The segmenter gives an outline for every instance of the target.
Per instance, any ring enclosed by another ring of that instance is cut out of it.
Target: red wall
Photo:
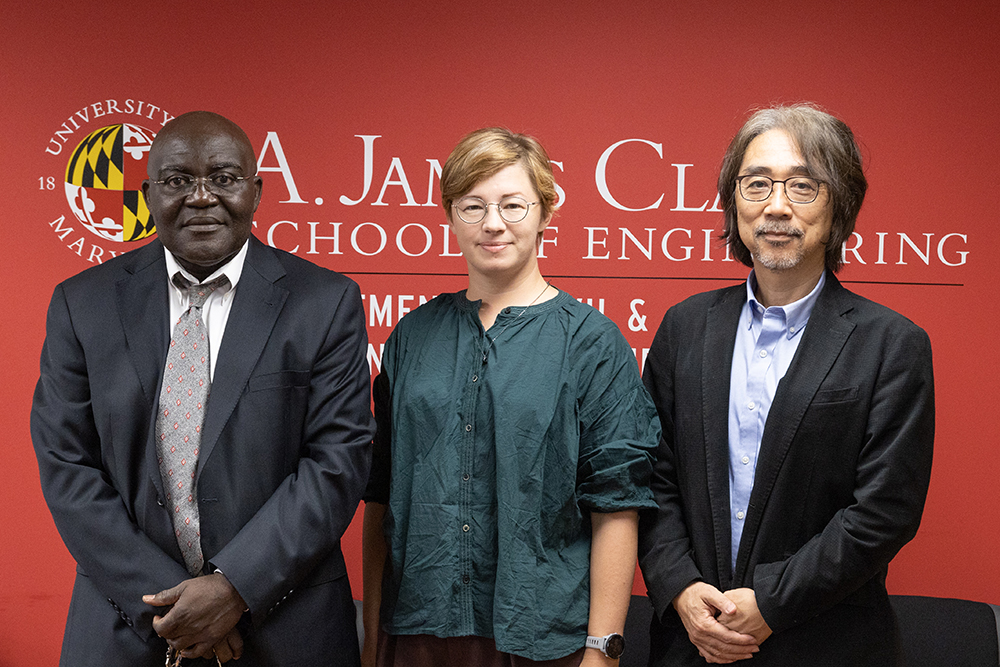
[[[496,123],[539,136],[555,161],[565,203],[547,236],[542,272],[559,287],[604,308],[642,356],[666,308],[687,295],[743,279],[747,271],[706,240],[722,223],[713,207],[715,174],[727,142],[752,107],[778,101],[814,100],[849,122],[863,146],[871,190],[857,226],[861,244],[840,276],[848,286],[905,314],[927,330],[934,345],[938,420],[937,448],[924,525],[891,567],[890,591],[1000,602],[997,435],[997,299],[992,290],[998,246],[996,199],[1000,137],[995,124],[1000,75],[995,49],[1000,4],[957,1],[938,11],[930,3],[704,2],[688,5],[658,1],[622,3],[481,3],[213,3],[182,1],[152,7],[113,0],[86,7],[40,1],[7,7],[0,29],[0,89],[3,97],[6,222],[2,229],[3,279],[11,298],[0,324],[4,359],[0,419],[8,466],[0,487],[0,567],[0,666],[55,665],[74,569],[42,500],[27,425],[48,299],[56,282],[137,244],[103,240],[74,219],[62,187],[70,152],[88,132],[124,121],[157,131],[167,115],[204,107],[228,115],[246,129],[266,168],[288,168],[264,173],[264,200],[256,216],[259,237],[355,278],[366,296],[374,358],[400,312],[439,292],[464,288],[464,261],[447,253],[435,181],[428,206],[429,176],[463,133]],[[359,521],[345,540],[355,590],[360,594]],[[366,140],[372,143],[371,183],[364,197]]]

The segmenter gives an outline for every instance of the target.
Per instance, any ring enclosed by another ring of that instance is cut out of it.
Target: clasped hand
[[[708,663],[725,664],[752,657],[759,649],[760,644],[772,634],[759,611],[753,590],[748,588],[732,589],[724,594],[715,587],[703,582],[693,582],[678,595],[673,603],[688,633],[690,639]]]
[[[222,573],[214,574],[185,580],[178,585],[152,595],[143,595],[143,602],[156,607],[170,607],[164,614],[154,616],[152,629],[185,658],[205,658],[218,657],[220,662],[240,658],[244,642],[235,626],[246,609],[246,603]]]

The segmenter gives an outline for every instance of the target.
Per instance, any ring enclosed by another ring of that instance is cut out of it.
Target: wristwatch
[[[603,637],[588,636],[585,645],[588,648],[594,648],[603,652],[608,658],[617,659],[621,656],[625,648],[625,638],[620,634],[614,632]]]

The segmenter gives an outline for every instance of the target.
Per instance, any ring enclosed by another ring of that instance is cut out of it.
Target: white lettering
[[[639,208],[633,208],[627,207],[618,202],[611,194],[607,184],[606,173],[607,163],[612,153],[620,146],[631,142],[643,143],[654,148],[662,160],[662,145],[643,139],[625,139],[611,145],[601,156],[596,167],[595,178],[598,189],[603,199],[616,208],[626,211],[640,211],[658,208],[664,196],[662,193],[653,205]]]
[[[683,258],[678,258],[671,255],[668,249],[668,243],[671,236],[676,232],[683,232],[690,240],[691,236],[691,230],[680,228],[675,228],[668,231],[664,236],[661,243],[661,249],[665,257],[672,261],[686,261],[690,259],[693,251],[693,246],[681,246],[681,249],[684,250],[685,254]]]
[[[858,262],[863,265],[866,264],[859,252],[860,249],[863,244],[863,238],[858,232],[852,232],[852,238],[856,238],[856,243],[853,247],[849,247],[847,242],[843,243],[842,257],[844,264],[851,263],[847,258],[847,254],[848,252],[852,253]]]
[[[965,243],[967,243],[967,235],[956,233],[951,233],[942,237],[937,246],[937,252],[939,260],[944,264],[948,266],[957,266],[965,264],[969,251],[959,251],[955,254],[959,255],[959,261],[955,262],[950,262],[944,258],[944,246],[946,241],[952,237],[958,237]]]
[[[670,211],[704,211],[708,204],[708,199],[700,207],[692,208],[684,206],[685,192],[685,176],[687,167],[694,166],[691,164],[672,164],[677,170],[677,206]]]
[[[375,140],[382,135],[353,135],[362,139],[364,148],[363,166],[364,170],[363,185],[363,192],[357,200],[353,200],[342,194],[339,199],[342,204],[351,206],[359,204],[368,194],[371,185],[373,173],[373,145]]]
[[[548,226],[542,233],[541,237],[538,244],[538,258],[546,259],[545,248],[545,244],[548,243],[556,247],[558,246],[558,234],[559,228],[554,226]],[[550,231],[554,234],[551,238],[546,238],[546,234]]]
[[[64,240],[67,235],[73,232],[73,227],[63,227],[62,224],[65,220],[65,215],[62,215],[56,220],[48,224],[51,227],[55,227],[55,233],[59,236],[60,240]]]
[[[461,252],[450,252],[450,238],[451,234],[450,225],[446,224],[439,224],[443,231],[443,251],[437,256],[444,257],[457,257],[461,256]]]
[[[442,171],[442,167],[437,159],[426,159],[430,166],[430,171],[428,179],[427,200],[423,205],[432,207],[437,205],[433,200],[435,178],[440,179]]]
[[[334,227],[334,236],[320,236],[315,232],[320,223],[316,222],[308,222],[310,229],[310,249],[306,254],[319,254],[315,244],[317,240],[334,240],[334,249],[327,254],[336,255],[343,254],[339,248],[339,231],[342,223],[338,222],[333,222],[327,223]]]
[[[905,265],[906,263],[903,258],[904,250],[904,244],[909,245],[912,250],[918,255],[925,265],[929,265],[930,251],[930,245],[933,234],[929,233],[924,233],[926,240],[925,252],[921,252],[919,248],[912,241],[906,233],[898,232],[900,239],[900,251],[898,265]]]
[[[414,198],[402,165],[400,158],[393,156],[388,170],[378,197],[376,201],[371,204],[374,206],[387,206],[388,204],[382,201],[384,195],[389,185],[399,185],[403,188],[406,199],[406,203],[399,206],[419,206]],[[399,180],[390,180],[394,171],[399,174]]]
[[[364,222],[353,229],[351,235],[351,245],[354,250],[360,254],[367,256],[379,255],[385,247],[387,242],[387,236],[385,231],[381,226],[371,222]],[[363,250],[358,246],[357,239],[359,231],[366,226],[374,227],[378,232],[380,239],[379,248],[373,252],[367,252]]]
[[[276,132],[268,131],[265,142],[258,159],[257,168],[258,173],[263,172],[277,172],[282,174],[290,198],[278,203],[307,203],[299,195],[280,141]],[[266,167],[262,166],[269,146],[273,149],[278,163],[277,167]]]
[[[610,252],[606,253],[601,256],[594,255],[594,247],[598,245],[606,249],[607,245],[606,235],[608,234],[608,227],[584,227],[588,234],[588,254],[582,259],[610,259]],[[603,232],[606,237],[602,239],[597,239],[594,232]]]
[[[652,260],[653,233],[656,228],[644,228],[647,233],[647,243],[644,247],[639,240],[635,237],[629,229],[625,228],[621,228],[622,236],[621,251],[621,255],[618,259],[626,260],[630,259],[626,254],[626,240],[630,239],[636,247],[648,259]]]
[[[418,223],[410,223],[400,228],[396,235],[396,247],[404,254],[411,257],[417,257],[427,253],[432,245],[432,236],[430,230],[426,227]],[[405,230],[410,227],[416,227],[423,231],[425,239],[425,246],[420,252],[414,253],[409,252],[403,245],[402,238]]]
[[[294,222],[286,220],[273,223],[268,229],[266,237],[268,245],[272,247],[279,247],[274,241],[274,230],[281,225],[291,225],[298,232],[298,224]],[[297,253],[299,249],[299,245],[296,246],[288,251],[294,254]],[[313,235],[313,243],[315,244],[316,237]],[[314,225],[318,225],[318,223],[309,223]]]

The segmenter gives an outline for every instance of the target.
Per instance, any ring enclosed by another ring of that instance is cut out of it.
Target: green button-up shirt
[[[485,333],[478,315],[480,302],[470,302],[462,292],[440,296],[403,317],[384,347],[380,379],[376,383],[376,411],[380,427],[367,499],[388,504],[383,530],[390,550],[384,576],[381,618],[387,633],[494,637],[498,650],[540,660],[562,657],[584,646],[589,612],[590,513],[656,507],[648,486],[659,429],[657,414],[641,382],[635,357],[617,327],[606,317],[563,292],[541,305],[505,308]]]

